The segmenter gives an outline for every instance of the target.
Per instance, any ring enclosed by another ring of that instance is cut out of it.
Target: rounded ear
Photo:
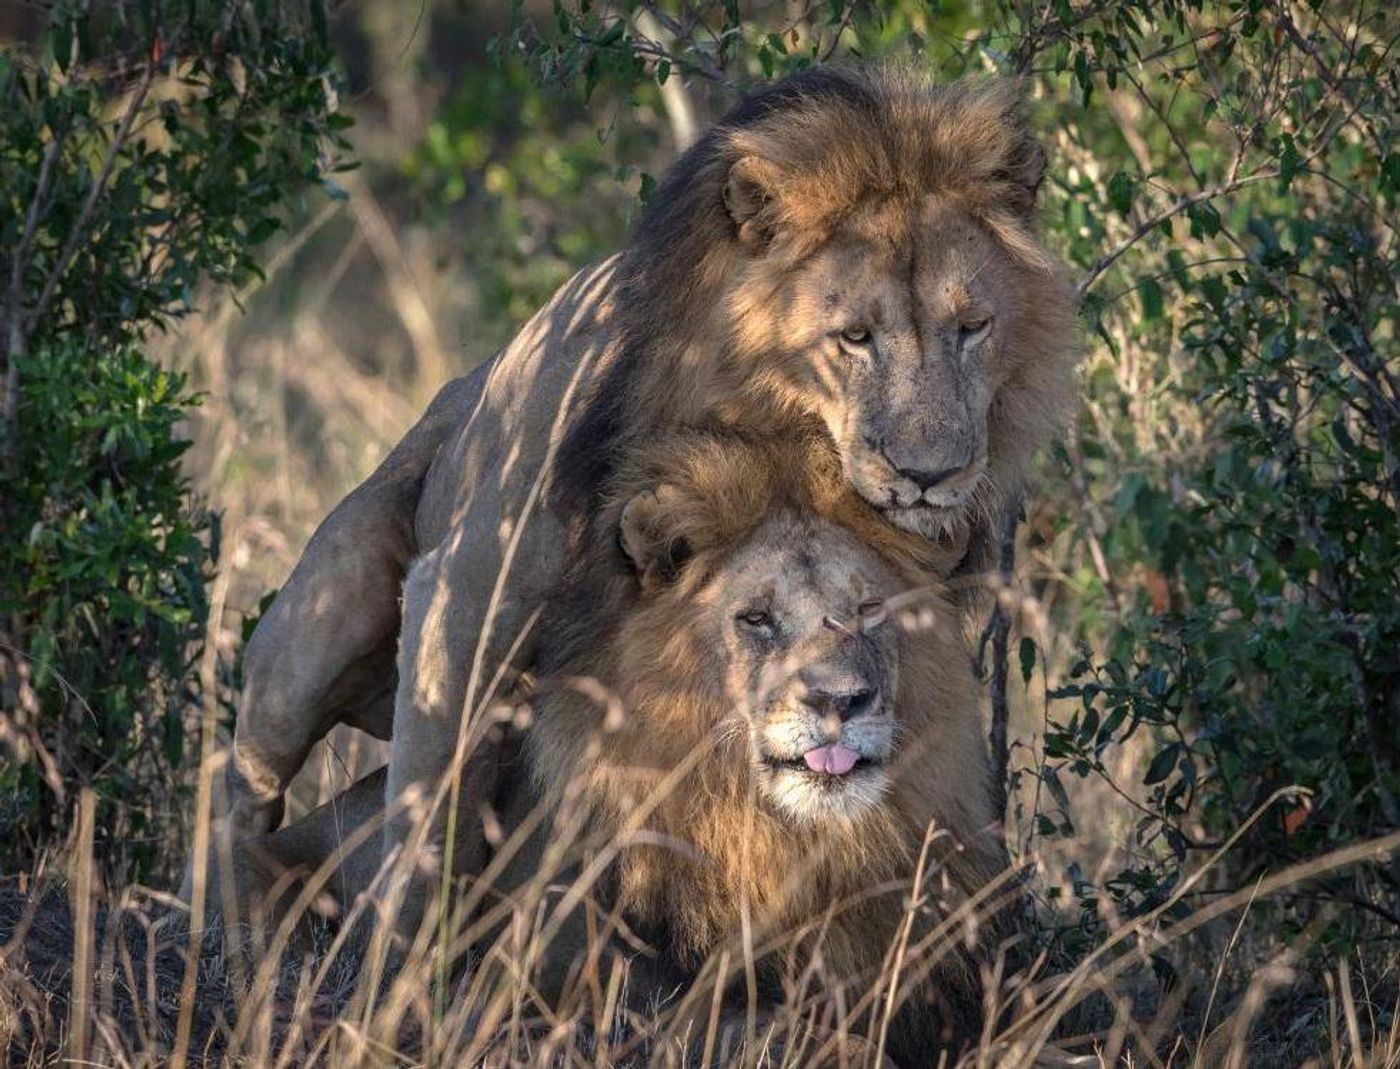
[[[1033,214],[1038,192],[1046,174],[1048,163],[1046,151],[1041,144],[1029,130],[1021,129],[1016,143],[1001,170],[1001,176],[1018,189],[1016,209],[1025,215]]]
[[[775,167],[758,157],[746,155],[731,165],[723,191],[724,204],[736,228],[736,236],[740,243],[752,251],[768,246],[774,234],[774,209],[778,176]]]
[[[618,534],[620,547],[633,564],[643,589],[650,591],[675,580],[686,562],[693,554],[689,542],[683,537],[670,530],[667,521],[673,514],[679,492],[672,486],[664,484],[655,489],[640,492],[627,502],[621,513]]]
[[[1029,199],[1033,202],[1044,179],[1048,165],[1047,153],[1041,143],[1032,136],[1027,135],[1017,173],[1018,181],[1026,191]]]

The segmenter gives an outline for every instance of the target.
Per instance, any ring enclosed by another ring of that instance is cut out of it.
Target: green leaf
[[[1057,804],[1062,811],[1067,811],[1070,805],[1069,798],[1056,770],[1052,768],[1046,768],[1042,774],[1042,779]]]
[[[774,60],[773,53],[766,44],[758,48],[757,55],[765,79],[772,79],[774,71]]]
[[[247,240],[252,245],[256,245],[265,241],[280,229],[280,221],[274,217],[263,217],[256,222],[249,232]]]
[[[1180,752],[1180,744],[1175,742],[1170,744],[1156,754],[1152,760],[1143,781],[1145,785],[1151,785],[1164,781],[1173,771],[1177,763]]]
[[[607,30],[597,39],[596,45],[600,48],[607,48],[617,43],[622,39],[625,32],[625,21],[620,18],[611,23]]]
[[[1032,639],[1024,637],[1020,640],[1019,649],[1019,661],[1023,681],[1028,684],[1032,677],[1036,660],[1036,647]]]
[[[1136,182],[1133,176],[1125,171],[1117,171],[1110,179],[1107,187],[1111,206],[1122,216],[1128,215],[1131,210],[1136,186]]]
[[[1161,286],[1155,279],[1149,278],[1143,280],[1139,287],[1139,295],[1141,300],[1144,319],[1150,322],[1161,319],[1164,311],[1164,298]]]

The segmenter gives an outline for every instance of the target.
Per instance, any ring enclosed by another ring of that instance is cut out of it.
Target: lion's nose
[[[898,454],[904,450],[894,449],[894,443],[886,441],[879,444],[880,451],[884,459],[896,473],[914,483],[922,493],[932,488],[965,470],[971,461],[971,451],[960,445],[953,451],[959,455],[939,459],[959,461],[948,466],[937,467],[908,462],[910,458]]]
[[[878,694],[878,688],[862,688],[844,692],[834,692],[826,690],[811,690],[803,698],[803,702],[823,717],[834,716],[844,723],[868,712],[874,708]]]
[[[960,467],[950,467],[932,471],[910,468],[900,468],[896,469],[900,475],[916,484],[921,491],[927,491],[963,469]]]

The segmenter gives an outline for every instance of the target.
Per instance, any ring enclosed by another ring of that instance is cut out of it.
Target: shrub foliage
[[[14,759],[0,765],[0,870],[26,869],[71,823],[66,805],[82,785],[103,799],[101,855],[116,874],[147,875],[173,813],[156,811],[152,800],[168,798],[203,701],[198,668],[208,612],[205,587],[217,557],[217,522],[192,496],[180,469],[179,423],[194,402],[181,377],[154,365],[142,352],[145,338],[191,310],[192,295],[204,280],[240,287],[258,279],[258,247],[278,229],[280,208],[326,173],[343,119],[335,113],[331,58],[317,6],[288,12],[288,5],[201,3],[125,5],[56,4],[36,41],[0,56],[0,267],[5,387],[0,503],[0,675],[4,684],[4,738]]]

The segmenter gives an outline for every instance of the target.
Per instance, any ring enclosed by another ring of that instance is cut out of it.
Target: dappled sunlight
[[[1400,1067],[1400,673],[1400,496],[1395,303],[1395,16],[1386,5],[983,2],[515,4],[188,3],[19,5],[0,20],[0,952],[0,1041],[13,1065],[642,1067]]]

